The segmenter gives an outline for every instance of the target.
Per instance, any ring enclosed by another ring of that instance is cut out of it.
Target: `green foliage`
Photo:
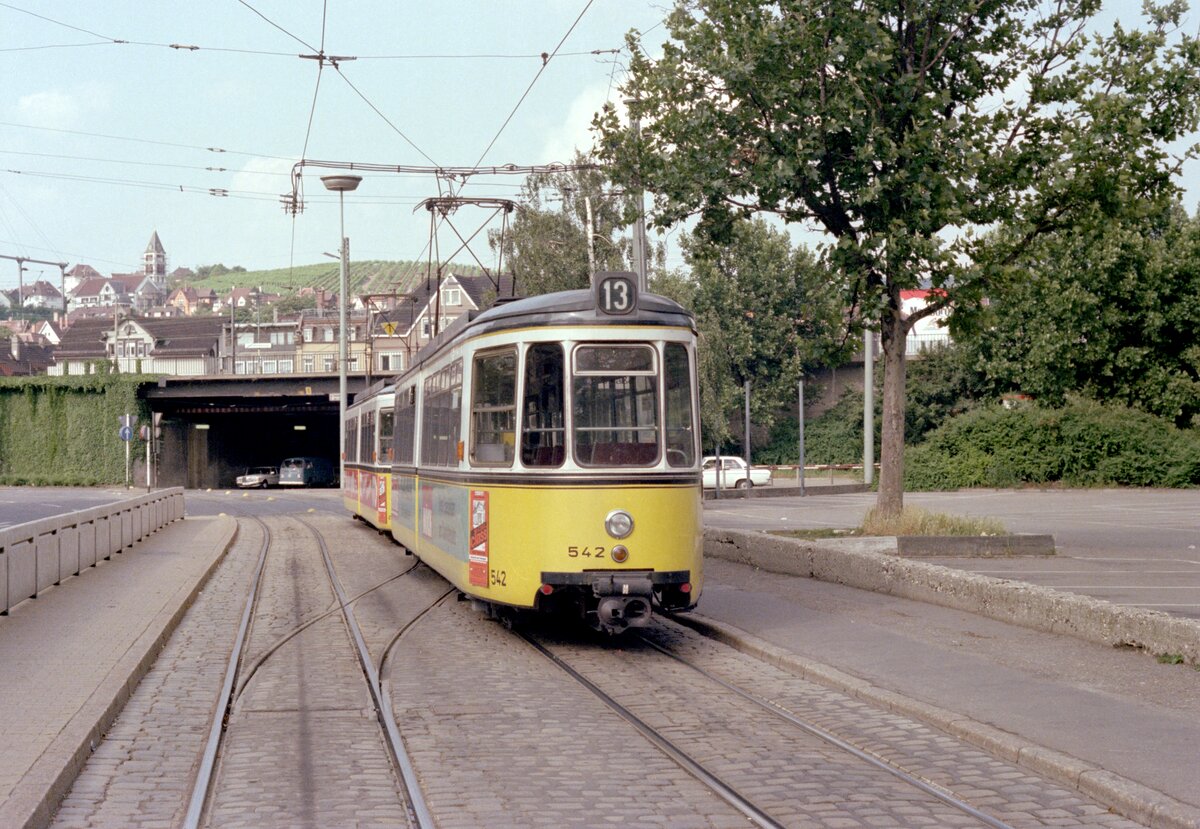
[[[632,196],[614,192],[604,170],[594,168],[558,173],[546,173],[529,176],[518,198],[520,205],[502,242],[499,231],[489,232],[489,242],[493,249],[502,253],[506,268],[516,276],[518,291],[527,296],[589,287],[589,266],[587,229],[590,204],[593,251],[596,272],[632,270],[632,242],[621,232],[634,217]],[[648,259],[657,258],[660,267],[666,252],[661,247],[648,254]],[[590,159],[578,153],[572,163],[581,165],[591,163]]]
[[[1051,4],[1028,0],[986,4],[965,0],[899,4],[885,0],[798,0],[783,6],[770,0],[679,0],[666,20],[670,38],[656,59],[630,34],[631,66],[621,97],[628,102],[628,123],[611,104],[596,120],[600,159],[610,164],[615,182],[655,193],[655,224],[665,227],[698,214],[700,233],[725,242],[735,218],[761,211],[822,229],[831,241],[822,252],[830,284],[859,323],[881,330],[890,386],[902,377],[904,335],[918,319],[950,306],[966,310],[982,303],[992,279],[1041,235],[1088,224],[1176,196],[1179,165],[1172,144],[1194,130],[1200,101],[1200,43],[1182,30],[1183,3],[1145,4],[1146,28],[1094,33],[1099,0]],[[901,505],[904,389],[889,387],[880,498],[892,511]],[[943,292],[940,299],[908,318],[901,314],[900,291],[928,283]],[[1005,226],[1005,245],[977,237],[974,229]]]
[[[690,266],[694,283],[691,300],[700,330],[705,445],[729,438],[728,422],[743,405],[743,383],[751,382],[751,417],[756,424],[770,427],[776,412],[793,400],[800,372],[809,371],[848,356],[840,347],[841,309],[820,286],[829,278],[806,248],[793,249],[787,234],[759,219],[733,222],[725,242],[716,245],[701,235],[689,234],[681,239],[685,260]]]
[[[998,405],[981,408],[955,418],[928,435],[924,443],[909,450],[906,465],[906,485],[913,489],[948,489],[977,486],[1000,487],[1061,482],[1073,486],[1119,485],[1169,487],[1186,487],[1200,485],[1200,430],[1175,428],[1169,421],[1123,406],[1074,399],[1060,409],[1028,406],[1007,410]]]
[[[0,484],[83,486],[124,482],[125,447],[118,437],[119,417],[127,413],[137,414],[141,423],[147,422],[149,411],[137,395],[139,387],[147,382],[147,378],[131,375],[96,374],[84,376],[0,378]],[[135,439],[131,446],[135,457],[145,451],[143,444]]]
[[[1136,215],[1068,233],[1055,233],[1030,246],[992,293],[992,304],[970,323],[978,332],[974,347],[990,383],[1000,391],[1019,390],[1057,406],[1073,391],[1098,400],[1115,400],[1173,420],[1180,426],[1188,426],[1200,409],[1200,217],[1189,219],[1177,205],[1145,215]]]

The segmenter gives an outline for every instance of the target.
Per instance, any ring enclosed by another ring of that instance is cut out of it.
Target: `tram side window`
[[[359,460],[363,463],[371,463],[375,462],[374,451],[374,427],[375,415],[374,411],[365,411],[360,419]]]
[[[399,464],[412,466],[414,458],[416,411],[416,388],[414,384],[399,391],[395,401],[395,461]]]
[[[574,359],[573,400],[574,450],[577,462],[589,466],[651,466],[658,458],[658,422],[657,381],[653,349],[647,345],[589,345],[576,348]]]
[[[344,460],[347,462],[356,462],[358,458],[357,453],[358,417],[349,417],[344,425]]]
[[[564,396],[564,360],[562,347],[557,344],[535,344],[528,349],[525,359],[525,378],[522,413],[522,463],[528,467],[557,467],[563,464],[565,453]]]
[[[380,411],[379,420],[379,462],[390,462],[393,458],[394,412],[390,409]]]
[[[462,360],[460,359],[426,378],[422,403],[422,430],[421,465],[454,466],[458,463],[458,446],[461,434],[462,387]]]
[[[509,349],[504,351],[480,354],[474,358],[473,375],[471,454],[472,462],[477,464],[510,466],[514,456],[516,369],[516,349]]]
[[[668,343],[664,350],[665,439],[668,465],[674,467],[692,466],[695,458],[695,446],[690,368],[687,350],[681,343]]]

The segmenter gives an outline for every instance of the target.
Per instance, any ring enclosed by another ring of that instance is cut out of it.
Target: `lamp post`
[[[344,482],[345,442],[345,419],[347,404],[347,305],[348,283],[348,262],[349,248],[344,226],[344,193],[356,190],[363,177],[355,175],[330,175],[320,177],[326,189],[338,192],[341,236],[340,259],[339,320],[338,362],[339,372],[339,420],[338,424],[339,446],[339,480]]]

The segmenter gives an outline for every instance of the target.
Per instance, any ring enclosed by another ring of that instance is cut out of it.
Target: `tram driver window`
[[[685,467],[692,466],[695,460],[696,443],[694,434],[691,376],[687,349],[680,343],[667,343],[664,349],[665,440],[668,466]]]
[[[587,345],[576,348],[574,355],[573,405],[574,451],[577,462],[587,466],[652,466],[659,458],[658,435],[658,391],[654,349],[648,345]]]
[[[564,402],[564,359],[562,346],[551,343],[540,343],[529,346],[525,358],[525,376],[522,412],[522,464],[527,467],[557,467],[563,465],[565,452]]]
[[[471,459],[474,464],[511,466],[515,451],[516,349],[507,349],[503,351],[480,354],[474,358],[472,383],[473,387],[471,429]]]

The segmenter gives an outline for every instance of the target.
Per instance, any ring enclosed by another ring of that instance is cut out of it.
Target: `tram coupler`
[[[596,629],[612,633],[619,633],[629,628],[648,626],[651,615],[651,601],[653,588],[650,573],[607,573],[593,575],[591,586],[593,593],[598,599]]]

